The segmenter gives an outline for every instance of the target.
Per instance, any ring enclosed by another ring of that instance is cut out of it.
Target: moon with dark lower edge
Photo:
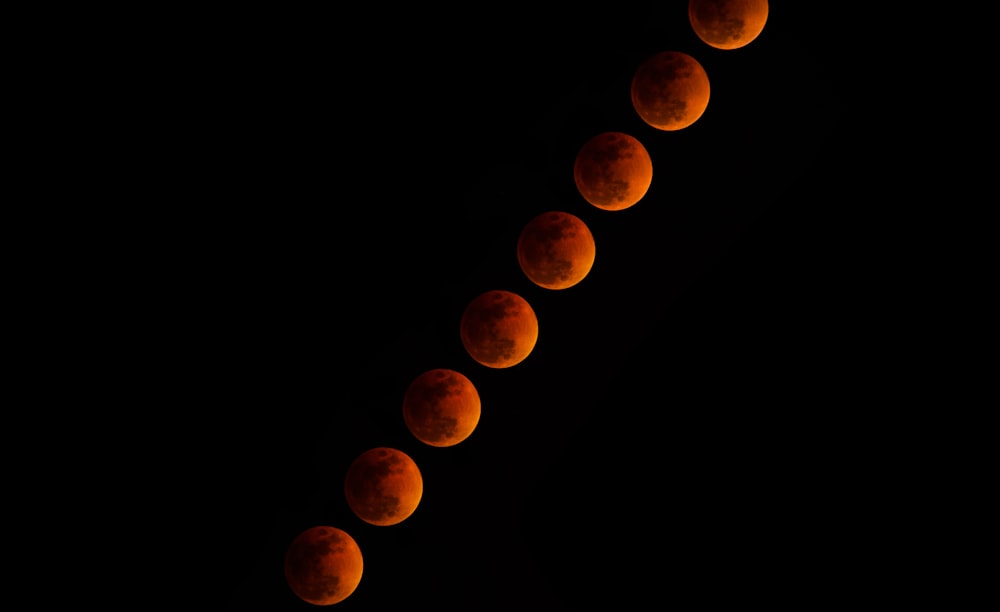
[[[595,260],[596,251],[594,238],[587,225],[577,216],[562,211],[549,211],[536,216],[525,225],[521,232],[517,245],[517,257],[522,270],[532,282],[544,288],[556,290],[572,287],[584,279],[590,271]]]
[[[465,307],[460,322],[460,336],[467,353],[477,362],[490,368],[508,368],[522,362],[532,351],[537,341],[539,328],[535,312],[524,298],[514,292],[503,290],[491,290],[477,296]]]
[[[464,374],[448,368],[438,368],[424,372],[412,380],[404,394],[403,403],[404,422],[411,433],[420,441],[435,447],[447,447],[460,443],[470,436],[479,422],[481,411],[481,399],[475,386]]]
[[[284,560],[284,572],[287,583],[296,596],[310,604],[319,605],[332,605],[342,601],[352,594],[360,583],[363,572],[363,557],[358,544],[346,531],[330,526],[314,526],[298,534],[287,547]]]
[[[708,76],[702,65],[692,55],[677,51],[664,51],[649,57],[641,63],[635,72],[631,84],[631,97],[634,108],[642,120],[657,130],[674,131],[689,127],[701,117],[707,108],[710,96],[710,85]]]
[[[757,38],[763,30],[768,18],[768,0],[690,0],[688,10],[690,23],[696,35],[708,45],[718,49],[729,50],[740,48],[745,46]]]
[[[620,132],[611,131],[595,135],[585,142],[578,151],[574,163],[574,181],[581,196],[592,205],[603,210],[616,211],[630,208],[643,198],[651,185],[653,168],[651,157],[643,144],[632,135]]]
[[[387,447],[376,447],[362,453],[350,464],[345,477],[344,486],[345,496],[350,509],[362,520],[373,525],[386,526],[398,524],[412,515],[418,506],[422,496],[423,484],[421,473],[413,459],[400,450]]]

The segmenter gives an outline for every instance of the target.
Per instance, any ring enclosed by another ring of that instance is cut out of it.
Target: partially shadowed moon
[[[344,489],[347,502],[352,511],[362,520],[373,525],[385,526],[397,524],[410,517],[420,503],[423,490],[422,476],[415,462],[408,455],[397,449],[385,447],[377,447],[364,452],[354,460],[347,470]]]
[[[578,151],[574,164],[574,180],[581,196],[588,202],[598,208],[611,211],[623,210],[636,204],[648,191],[652,178],[652,163],[649,153],[639,140],[632,136],[621,132],[604,132],[591,137]]]
[[[452,369],[439,368],[424,372],[411,381],[404,395],[403,404],[404,421],[412,434],[419,440],[431,446],[446,447],[455,445],[469,437],[479,422],[481,411],[481,400],[475,385],[464,375]]]
[[[569,213],[557,211],[550,211],[537,216],[527,223],[520,234],[517,246],[518,261],[524,273],[534,283],[547,289],[563,289],[574,286],[586,277],[593,265],[596,253],[594,237],[586,224],[579,218]]]
[[[284,560],[284,571],[287,584],[298,597],[309,603],[317,605],[331,605],[342,601],[353,593],[361,581],[363,570],[363,559],[359,546],[349,534],[338,528],[327,526],[314,526],[300,533],[288,546]]]
[[[534,311],[526,300],[518,294],[503,290],[492,290],[479,295],[469,303],[463,313],[460,323],[460,336],[466,351],[477,362],[490,368],[508,368],[521,362],[533,351],[538,335],[538,322]]]
[[[633,106],[643,121],[655,128],[666,131],[676,131],[690,126],[702,116],[708,105],[710,94],[710,85],[706,71],[695,58],[685,53],[676,51],[664,51],[650,57],[643,61],[637,69],[631,83],[631,95]]]
[[[690,22],[695,33],[701,40],[710,46],[725,50],[737,49],[748,44],[758,37],[766,23],[768,15],[768,0],[690,0],[688,10]]]

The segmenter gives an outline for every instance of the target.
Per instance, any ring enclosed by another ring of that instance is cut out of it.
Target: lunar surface
[[[517,246],[517,257],[522,270],[532,282],[544,288],[556,290],[572,287],[584,279],[592,268],[596,253],[594,237],[586,224],[577,216],[562,211],[550,211],[537,216],[527,223],[520,234]]]
[[[460,443],[470,436],[479,422],[481,411],[481,399],[473,383],[463,374],[451,369],[440,368],[423,372],[411,382],[403,397],[403,416],[408,429],[419,440],[431,446],[446,447]]]
[[[479,295],[469,303],[463,313],[460,323],[460,336],[466,351],[477,362],[490,368],[507,368],[522,362],[532,352],[538,337],[538,322],[534,311],[526,300],[518,294],[503,290],[492,290]]]
[[[676,131],[690,126],[700,118],[707,108],[710,95],[710,85],[707,73],[699,62],[692,56],[679,51],[664,51],[648,58],[637,68],[631,83],[631,96],[634,108],[643,121],[655,128],[666,131]]]
[[[639,140],[629,134],[611,131],[598,134],[590,138],[578,151],[574,164],[574,179],[579,192],[586,201],[600,209],[614,211],[627,209],[641,200],[651,186],[653,167],[649,153]]]
[[[768,15],[768,0],[690,0],[688,10],[690,22],[695,33],[704,43],[716,48],[726,50],[738,49],[747,45],[758,37],[766,24]]]
[[[362,520],[373,525],[385,526],[397,524],[411,516],[418,506],[422,496],[423,488],[422,477],[417,465],[408,455],[397,449],[385,447],[377,447],[364,452],[354,460],[347,470],[344,487],[347,502],[352,511]]]
[[[284,560],[284,571],[287,583],[293,592],[304,601],[317,605],[331,605],[342,601],[352,594],[360,583],[363,571],[363,558],[359,547],[355,540],[343,530],[329,526],[314,526],[300,533],[288,546]]]

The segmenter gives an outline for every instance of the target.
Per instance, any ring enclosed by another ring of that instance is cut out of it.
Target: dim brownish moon
[[[360,583],[363,571],[363,557],[358,544],[346,531],[330,526],[314,526],[298,534],[287,547],[284,562],[284,571],[287,583],[296,596],[313,605],[332,605],[342,601],[352,594]]]
[[[677,51],[664,51],[649,57],[640,64],[633,76],[631,84],[631,97],[634,108],[643,121],[657,129],[667,131],[681,130],[695,123],[707,109],[710,95],[710,85],[707,73],[701,64],[691,55]]]
[[[695,33],[703,42],[715,48],[726,50],[741,48],[756,39],[763,30],[768,18],[768,0],[690,0],[688,10],[690,23]]]
[[[464,374],[448,368],[438,368],[424,372],[412,380],[404,393],[403,404],[404,422],[411,433],[420,441],[435,447],[447,447],[460,443],[470,436],[478,424],[481,413],[481,399],[475,386]]]
[[[572,287],[584,279],[590,271],[595,260],[596,250],[594,238],[588,226],[577,216],[562,211],[551,211],[540,214],[529,221],[522,230],[517,245],[517,256],[522,271],[536,285],[549,289],[557,290]]]
[[[597,134],[584,143],[577,153],[574,164],[574,178],[578,191],[585,200],[594,206],[604,210],[617,211],[629,208],[639,202],[649,189],[652,179],[652,161],[644,145],[635,137],[625,133],[612,131]]]
[[[490,368],[508,368],[522,362],[532,351],[537,341],[539,328],[536,314],[527,301],[518,294],[504,290],[491,290],[477,296],[466,306],[460,321],[460,337],[467,352],[477,362]]]
[[[373,525],[386,526],[397,524],[411,516],[418,506],[422,496],[423,484],[421,473],[413,459],[400,450],[387,447],[376,447],[364,452],[355,459],[348,468],[344,485],[346,500],[352,511],[362,520]]]

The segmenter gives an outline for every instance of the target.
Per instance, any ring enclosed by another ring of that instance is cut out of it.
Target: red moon
[[[611,211],[627,209],[637,203],[647,192],[652,180],[652,162],[648,152],[641,142],[631,135],[619,132],[604,132],[589,139],[578,151],[574,165],[574,179],[581,196],[588,202],[598,208]]]
[[[492,290],[479,295],[469,303],[463,313],[460,323],[460,336],[466,351],[477,362],[490,368],[508,368],[521,362],[533,351],[538,335],[538,324],[536,315],[528,302],[516,293],[503,290]]]
[[[385,447],[377,447],[364,452],[354,460],[347,470],[344,489],[347,502],[352,511],[362,520],[373,525],[386,526],[397,524],[410,517],[420,503],[423,490],[422,476],[416,464],[408,455],[397,449]]]
[[[768,0],[690,0],[688,10],[690,22],[695,33],[703,42],[715,48],[726,50],[736,49],[747,45],[759,36],[765,26],[768,16]]]
[[[686,53],[675,51],[664,51],[648,58],[637,68],[631,83],[631,95],[633,106],[643,121],[655,128],[666,131],[675,131],[688,127],[699,119],[706,110],[710,95],[710,85],[706,71],[696,59]]]
[[[533,283],[542,287],[555,290],[571,287],[583,280],[592,268],[596,253],[593,235],[585,223],[574,215],[564,212],[552,211],[535,216],[522,230],[517,245],[517,256],[522,270]]]
[[[342,601],[353,593],[361,581],[363,570],[363,559],[359,546],[349,534],[338,528],[327,526],[314,526],[300,533],[288,546],[284,560],[284,571],[287,583],[296,596],[311,604],[320,605],[331,605]]]
[[[451,369],[439,368],[423,372],[411,382],[404,395],[403,404],[404,421],[412,434],[420,441],[435,447],[446,447],[455,445],[469,437],[478,424],[481,412],[481,399],[475,386],[465,375]]]

